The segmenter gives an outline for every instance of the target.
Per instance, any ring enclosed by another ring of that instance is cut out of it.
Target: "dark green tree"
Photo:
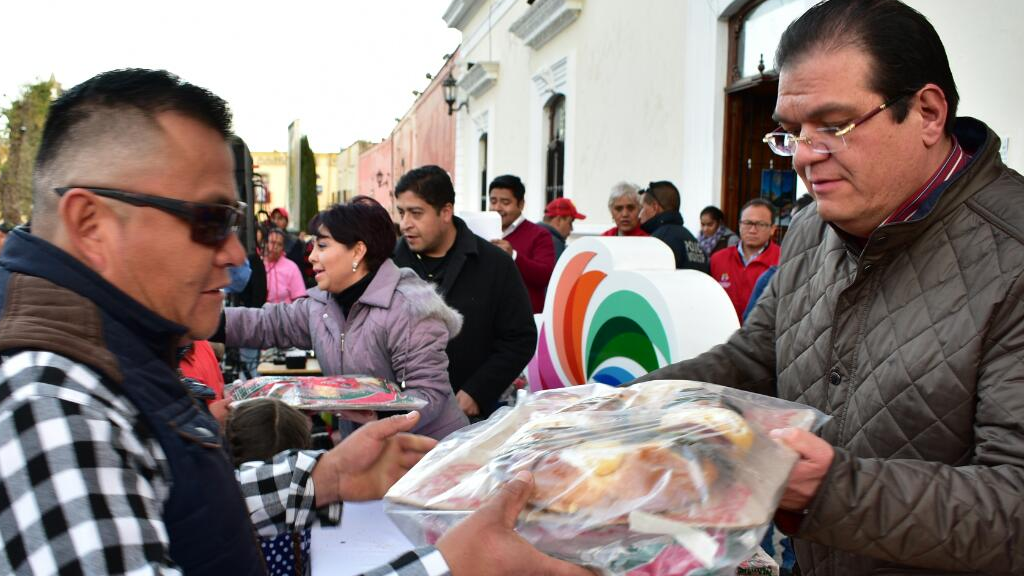
[[[59,90],[59,85],[52,76],[48,81],[40,82],[26,86],[19,98],[11,102],[10,106],[0,111],[7,123],[0,133],[0,148],[6,149],[6,159],[0,166],[0,217],[9,224],[19,224],[30,217],[32,201],[31,186],[32,172],[50,102]]]
[[[295,226],[302,231],[311,219],[318,213],[316,160],[315,155],[310,146],[307,137],[302,136],[300,146],[300,208],[299,219]]]

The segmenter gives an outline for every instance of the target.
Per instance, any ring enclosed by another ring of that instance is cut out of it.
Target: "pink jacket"
[[[445,303],[431,285],[422,280],[411,270],[398,268],[390,259],[382,265],[364,293],[352,307],[347,318],[343,317],[341,309],[332,295],[317,288],[310,288],[308,295],[288,304],[267,304],[260,308],[229,308],[225,310],[225,342],[228,346],[314,349],[324,375],[365,374],[405,383],[408,393],[428,401],[415,432],[439,439],[468,424],[467,418],[458,407],[448,378],[446,344],[461,330],[462,316]]]
[[[264,260],[267,277],[267,303],[290,302],[306,294],[306,289],[301,272],[296,264],[283,254],[275,263]]]

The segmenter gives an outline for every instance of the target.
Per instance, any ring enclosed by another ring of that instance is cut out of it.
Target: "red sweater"
[[[634,237],[648,236],[650,235],[639,226],[637,226],[625,236]],[[613,226],[612,228],[602,233],[601,236],[619,236],[617,226]]]
[[[216,394],[215,400],[223,399],[224,379],[216,356],[208,341],[194,341],[192,348],[182,360],[179,366],[183,375],[199,381],[211,388]]]
[[[513,232],[503,239],[511,244],[516,253],[515,262],[529,293],[533,313],[537,314],[542,311],[546,292],[555,264],[554,246],[551,234],[545,229],[525,219]]]
[[[776,243],[770,242],[766,249],[744,267],[737,247],[728,247],[712,254],[710,266],[711,275],[725,289],[733,304],[741,324],[743,319],[743,315],[757,280],[769,267],[778,265],[780,254],[780,249]]]

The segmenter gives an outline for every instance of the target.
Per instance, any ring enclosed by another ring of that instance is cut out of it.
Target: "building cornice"
[[[450,28],[462,29],[476,13],[484,2],[483,0],[453,0],[444,13],[443,18]]]
[[[583,5],[583,0],[536,0],[524,14],[509,27],[510,32],[519,38],[526,44],[535,50],[542,47],[575,21],[580,15]]]
[[[564,94],[566,90],[568,81],[568,58],[564,57],[548,66],[539,70],[535,73],[532,79],[538,95],[543,99],[553,94]]]
[[[498,78],[499,66],[499,62],[484,61],[479,62],[475,62],[457,82],[457,86],[473,98],[478,98],[488,91],[496,82]]]
[[[489,120],[490,111],[488,110],[472,118],[476,132],[478,137],[483,134],[488,132]]]

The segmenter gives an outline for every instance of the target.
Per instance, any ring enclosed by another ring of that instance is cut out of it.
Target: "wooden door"
[[[777,95],[778,78],[764,77],[753,83],[732,89],[726,96],[722,207],[728,227],[738,232],[739,210],[749,200],[760,196],[762,169],[788,170],[792,168],[792,159],[775,155],[762,140],[763,136],[777,127],[772,118]]]

